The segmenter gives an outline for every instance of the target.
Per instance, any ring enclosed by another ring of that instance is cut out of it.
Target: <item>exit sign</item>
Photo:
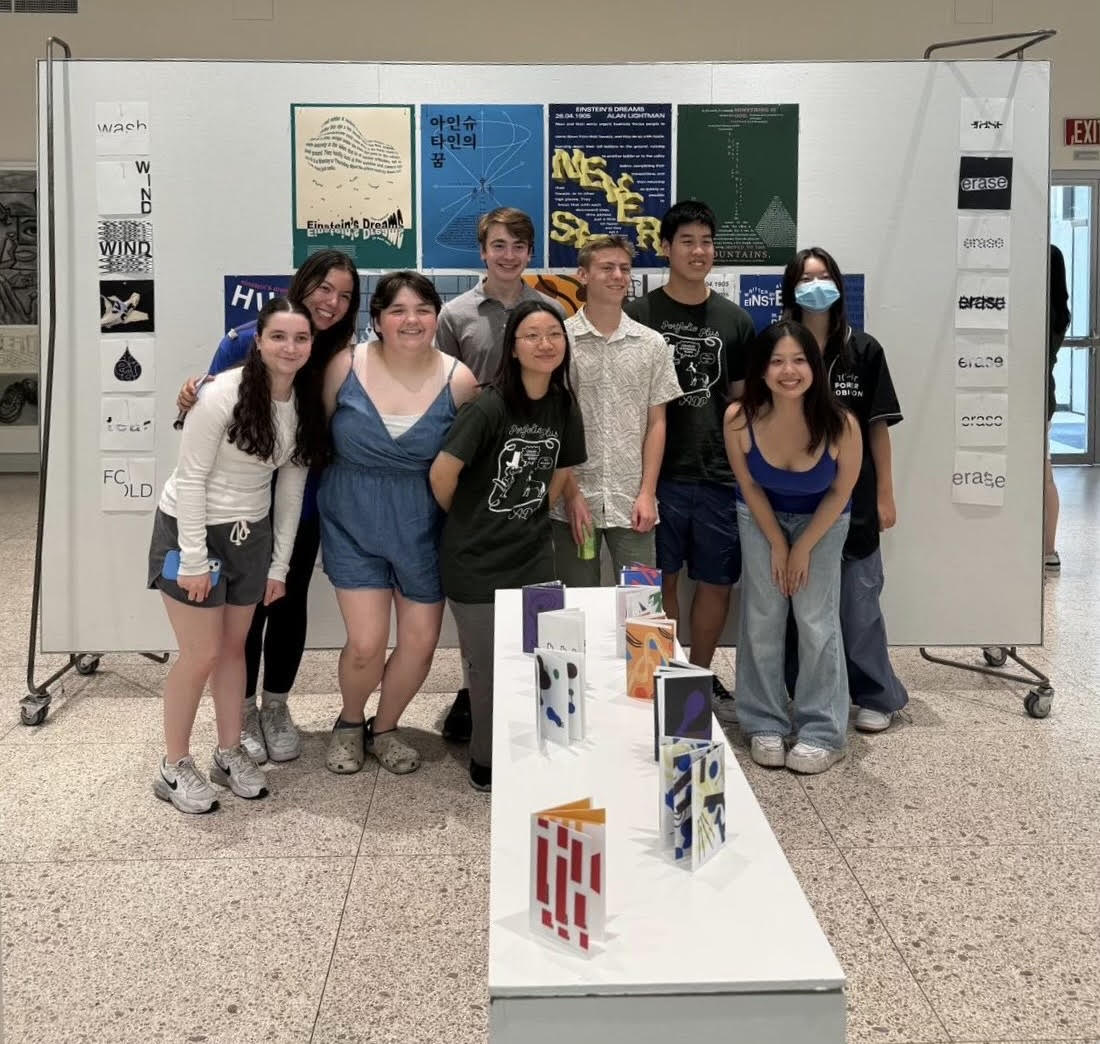
[[[1087,145],[1100,145],[1100,117],[1092,118],[1065,118],[1065,142],[1066,146]]]

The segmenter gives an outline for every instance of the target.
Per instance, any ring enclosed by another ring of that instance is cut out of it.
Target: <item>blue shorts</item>
[[[657,489],[660,523],[656,529],[656,563],[664,574],[676,574],[686,562],[689,576],[692,580],[725,587],[737,582],[741,574],[741,558],[734,487],[707,482],[694,483],[660,479]]]

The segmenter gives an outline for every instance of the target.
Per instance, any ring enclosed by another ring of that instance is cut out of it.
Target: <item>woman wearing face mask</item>
[[[822,772],[845,755],[849,699],[839,624],[841,552],[848,529],[849,498],[859,470],[860,434],[854,418],[837,404],[828,387],[820,353],[809,331],[786,319],[767,328],[751,346],[742,397],[726,410],[724,431],[727,454],[738,485],[736,495],[742,556],[741,625],[738,643],[735,705],[741,730],[751,739],[751,757],[759,764],[810,774]],[[802,669],[794,692],[793,729],[797,741],[788,752],[783,743],[792,726],[783,679],[784,624],[791,609],[798,626],[798,651]]]
[[[909,696],[890,664],[885,624],[880,607],[883,573],[878,534],[896,523],[889,427],[903,420],[883,348],[871,335],[849,327],[845,306],[843,278],[834,258],[822,248],[814,247],[798,252],[785,269],[782,287],[784,314],[808,328],[821,352],[832,390],[839,404],[849,410],[859,423],[863,443],[861,468],[852,495],[851,521],[843,555],[840,614],[851,700],[857,707],[855,727],[863,732],[881,732],[890,726],[894,713],[906,705]]]

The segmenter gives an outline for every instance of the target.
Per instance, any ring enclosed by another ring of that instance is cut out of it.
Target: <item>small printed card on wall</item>
[[[153,273],[153,233],[151,220],[135,218],[105,219],[98,220],[98,270],[101,275],[148,275]]]
[[[1010,217],[1006,215],[979,215],[959,215],[958,222],[957,262],[960,269],[992,269],[1007,270],[1010,266]]]
[[[1009,152],[1013,149],[1014,114],[1012,98],[995,98],[963,97],[961,101],[959,146],[963,151],[984,152]]]
[[[532,815],[531,844],[530,924],[532,932],[586,953],[604,936],[606,920],[606,809],[592,807],[591,798],[578,801],[537,812]]]
[[[547,741],[566,746],[584,739],[585,730],[584,697],[584,653],[552,649],[535,648],[534,655],[537,731],[540,742]]]
[[[147,155],[149,151],[149,106],[147,102],[97,102],[95,106],[96,140],[96,155]]]
[[[665,848],[671,848],[676,862],[688,861],[693,872],[703,866],[724,845],[726,835],[724,770],[725,742],[685,741],[660,747],[660,812],[659,833]]]
[[[956,397],[956,445],[963,446],[1002,447],[1007,445],[1008,395],[1004,393],[958,393]]]
[[[676,644],[676,621],[665,617],[636,617],[625,620],[625,644],[626,690],[629,697],[641,700],[651,700],[653,696],[653,675],[659,668],[667,666],[674,657]]]
[[[564,609],[565,599],[565,587],[558,581],[524,586],[521,593],[522,605],[522,648],[525,653],[533,652],[538,640],[538,614],[544,611]]]
[[[955,325],[956,329],[976,329],[1007,330],[1009,323],[1009,278],[1005,275],[988,275],[980,273],[960,272],[957,278]]]
[[[952,499],[953,503],[1003,507],[1007,481],[1007,455],[1000,453],[988,453],[957,451],[955,455],[955,464],[952,480]]]
[[[152,512],[156,506],[157,500],[155,493],[155,456],[133,458],[121,457],[101,457],[101,510],[105,512]]]
[[[96,165],[97,209],[101,215],[135,215],[148,216],[152,215],[151,163],[149,159],[99,160]]]
[[[151,396],[142,397],[104,396],[101,400],[100,449],[115,451],[151,451],[155,449],[155,398]]]
[[[713,685],[713,673],[707,669],[672,661],[667,667],[659,669],[654,675],[654,760],[659,762],[659,749],[663,744],[688,740],[711,742],[712,736],[711,696]]]
[[[957,334],[955,338],[955,364],[956,386],[961,387],[976,387],[1003,388],[1008,386],[1008,338],[1006,333],[983,332],[971,334]]]
[[[996,157],[962,156],[960,160],[958,190],[958,210],[1011,210],[1013,162],[1012,157]]]
[[[627,619],[651,615],[659,617],[664,617],[662,590],[660,586],[642,585],[621,585],[616,588],[616,655],[621,658],[625,658],[625,623]]]
[[[101,374],[101,388],[102,392],[129,393],[153,392],[156,388],[155,377],[155,339],[151,337],[136,337],[132,338],[103,338],[100,342]]]
[[[137,279],[133,280],[100,280],[100,332],[123,333],[153,332],[155,328],[154,295],[154,284],[152,280]]]

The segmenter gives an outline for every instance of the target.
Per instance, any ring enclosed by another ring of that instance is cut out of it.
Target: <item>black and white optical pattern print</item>
[[[98,241],[99,273],[111,275],[126,274],[151,274],[153,270],[152,222],[147,220],[129,219],[101,219],[98,223]]]

